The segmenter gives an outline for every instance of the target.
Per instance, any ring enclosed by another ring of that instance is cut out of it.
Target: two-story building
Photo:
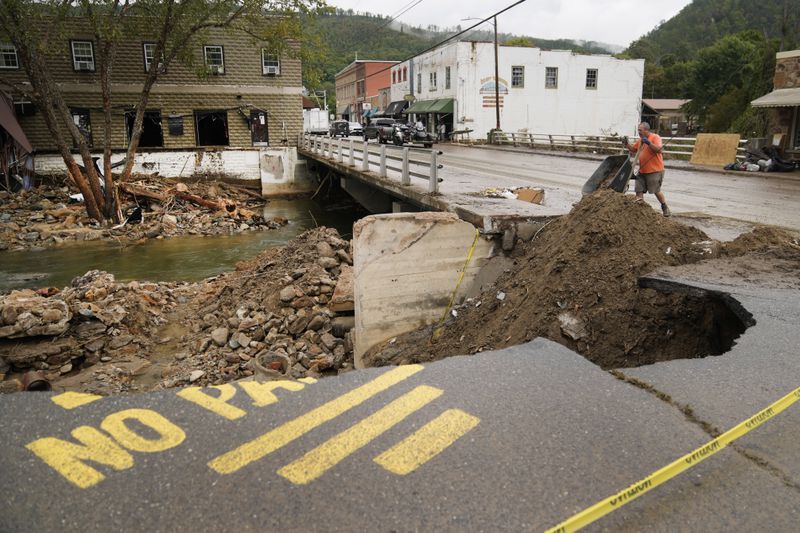
[[[380,106],[380,91],[390,86],[390,68],[399,62],[396,61],[355,60],[335,75],[335,83],[337,107],[337,117],[343,119],[362,123],[366,115],[375,114]]]
[[[526,131],[535,133],[589,135],[634,134],[640,115],[644,60],[621,60],[605,55],[583,55],[565,51],[547,51],[536,48],[499,46],[498,63],[499,79],[495,87],[494,43],[465,41],[447,44],[393,67],[392,101],[413,100],[413,104],[404,112],[424,122],[432,132],[442,122],[448,131],[473,130],[475,138],[486,138],[489,131],[496,127],[496,112],[499,107],[501,129],[505,131]]]
[[[800,158],[800,50],[777,52],[776,57],[776,65],[773,83],[773,91],[751,102],[752,107],[769,108],[768,119],[768,127],[769,141],[785,150],[789,158]]]
[[[281,54],[255,42],[251,36],[238,29],[210,29],[191,48],[192,62],[173,61],[161,72],[148,100],[138,157],[158,161],[148,167],[170,176],[170,167],[176,167],[184,175],[200,172],[230,173],[252,180],[263,174],[264,160],[259,150],[295,147],[303,126],[301,61],[287,53]],[[101,147],[103,117],[97,46],[87,20],[76,17],[66,23],[58,38],[63,42],[48,42],[46,61],[49,70],[60,88],[74,121],[96,151]],[[137,35],[129,35],[119,43],[110,77],[113,110],[112,135],[113,149],[122,155],[127,146],[146,73],[154,60],[155,36],[148,33],[146,20],[142,19]],[[15,47],[0,35],[0,75],[11,88],[19,121],[37,154],[55,152],[56,147],[41,114],[26,96],[30,91],[30,86]],[[196,164],[168,154],[188,151],[199,152],[217,151],[220,157],[207,157],[201,169],[202,156]],[[37,167],[48,167],[48,157],[38,156]],[[219,162],[215,168],[207,168],[213,159]],[[296,153],[288,158],[296,161]]]

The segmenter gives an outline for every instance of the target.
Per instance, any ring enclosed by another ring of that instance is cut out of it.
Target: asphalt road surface
[[[779,173],[713,172],[686,169],[668,168],[665,175],[663,190],[673,213],[699,213],[800,230],[800,211],[797,207],[800,200],[800,175],[796,172],[788,174]],[[527,181],[536,186],[559,188],[578,193],[585,182],[598,167],[600,161],[567,156],[552,156],[540,154],[442,144],[436,147],[445,153],[440,159],[448,170],[461,169],[477,175],[509,177]],[[645,195],[653,206],[658,207],[658,203],[652,195]]]

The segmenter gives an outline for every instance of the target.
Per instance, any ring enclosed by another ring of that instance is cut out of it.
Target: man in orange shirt
[[[632,153],[639,152],[639,171],[636,177],[635,190],[637,200],[642,200],[645,192],[654,194],[659,201],[664,216],[669,217],[671,213],[661,189],[664,173],[664,167],[662,151],[663,145],[661,137],[650,131],[650,126],[647,122],[643,122],[638,125],[639,140],[632,145],[629,144],[627,138],[623,138],[623,145]]]

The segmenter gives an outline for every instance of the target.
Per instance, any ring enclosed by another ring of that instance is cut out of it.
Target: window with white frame
[[[450,89],[451,87],[451,67],[447,66],[446,68],[445,66],[445,89]]]
[[[262,74],[267,75],[280,75],[280,62],[279,58],[277,54],[269,53],[266,49],[262,49]]]
[[[511,84],[512,88],[524,88],[524,79],[525,71],[524,66],[512,66],[512,80]]]
[[[598,75],[598,69],[586,69],[586,89],[597,89]]]
[[[224,74],[224,53],[222,45],[206,45],[203,47],[204,53],[204,59],[207,70],[214,74]]]
[[[156,43],[143,43],[143,48],[144,66],[145,72],[149,72],[152,63],[154,58],[156,47]],[[165,72],[163,51],[161,57],[159,64],[159,72]]]
[[[437,73],[435,72],[431,72],[429,76],[429,80],[430,82],[429,87],[429,91],[436,91],[437,89]]]
[[[90,41],[81,41],[73,40],[71,43],[71,47],[74,71],[95,71],[95,62],[93,52],[93,43]]]
[[[420,73],[418,73],[417,78],[417,93],[421,93],[422,91],[422,74]]]
[[[558,85],[558,67],[546,67],[545,84],[545,88],[551,88],[555,89]]]
[[[12,44],[6,43],[0,43],[0,69],[19,69],[19,63],[16,48]]]

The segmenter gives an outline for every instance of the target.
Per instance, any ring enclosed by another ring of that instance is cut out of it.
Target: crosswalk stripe
[[[394,368],[375,379],[348,392],[341,396],[242,445],[211,460],[208,464],[210,468],[221,474],[231,474],[291,442],[319,426],[422,370],[422,365],[407,365]]]
[[[477,425],[480,419],[456,408],[446,411],[405,439],[375,458],[374,461],[390,472],[400,475],[407,475],[437,455]]]
[[[278,474],[296,484],[307,484],[320,476],[343,460],[404,419],[440,396],[444,391],[428,386],[419,386],[410,392],[393,401],[373,414],[309,452],[301,458],[278,470]]]

